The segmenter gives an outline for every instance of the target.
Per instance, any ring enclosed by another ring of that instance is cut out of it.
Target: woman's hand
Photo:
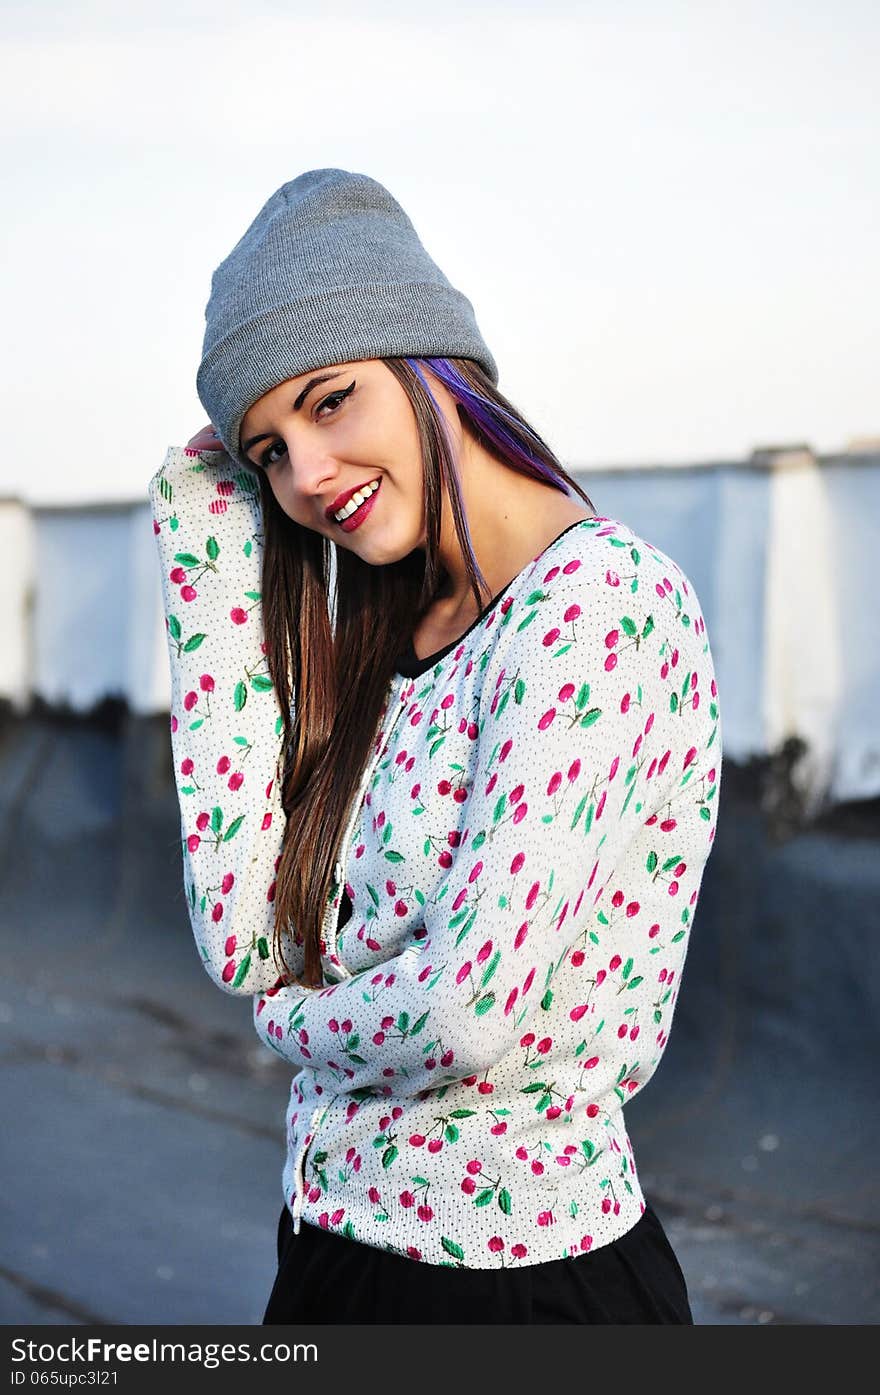
[[[187,444],[187,448],[207,452],[223,452],[225,448],[217,433],[216,429],[213,424],[209,423],[193,436]]]

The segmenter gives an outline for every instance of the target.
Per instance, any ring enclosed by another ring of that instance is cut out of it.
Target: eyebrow
[[[341,372],[334,372],[311,378],[293,403],[293,412],[299,412],[308,394],[316,387],[341,376]],[[277,434],[273,432],[257,434],[241,445],[241,452],[245,454],[256,444]]]

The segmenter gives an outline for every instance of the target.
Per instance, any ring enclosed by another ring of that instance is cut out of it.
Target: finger
[[[215,428],[209,424],[194,435],[188,443],[188,447],[196,450],[209,451],[224,451],[224,446]]]

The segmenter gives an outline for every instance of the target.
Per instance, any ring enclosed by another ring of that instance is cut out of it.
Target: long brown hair
[[[444,421],[422,370],[426,365],[452,393],[463,428],[504,465],[592,502],[543,441],[474,361],[466,359],[388,359],[383,360],[409,396],[417,422],[423,470],[426,544],[395,563],[374,567],[346,549],[335,548],[335,586],[331,596],[331,540],[291,520],[277,503],[264,473],[258,470],[264,526],[262,578],[263,616],[268,666],[283,714],[285,765],[281,799],[287,819],[276,879],[273,955],[285,974],[291,973],[282,948],[288,932],[305,949],[303,983],[322,986],[321,931],[346,820],[372,750],[397,659],[444,580],[438,553],[442,489],[447,489],[465,567],[479,612],[491,597],[472,549],[453,450]]]

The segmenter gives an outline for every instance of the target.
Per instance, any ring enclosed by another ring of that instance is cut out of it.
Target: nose
[[[318,440],[300,438],[296,440],[291,436],[285,437],[287,452],[287,474],[296,497],[305,505],[314,504],[315,500],[332,499],[338,472],[337,463]]]

